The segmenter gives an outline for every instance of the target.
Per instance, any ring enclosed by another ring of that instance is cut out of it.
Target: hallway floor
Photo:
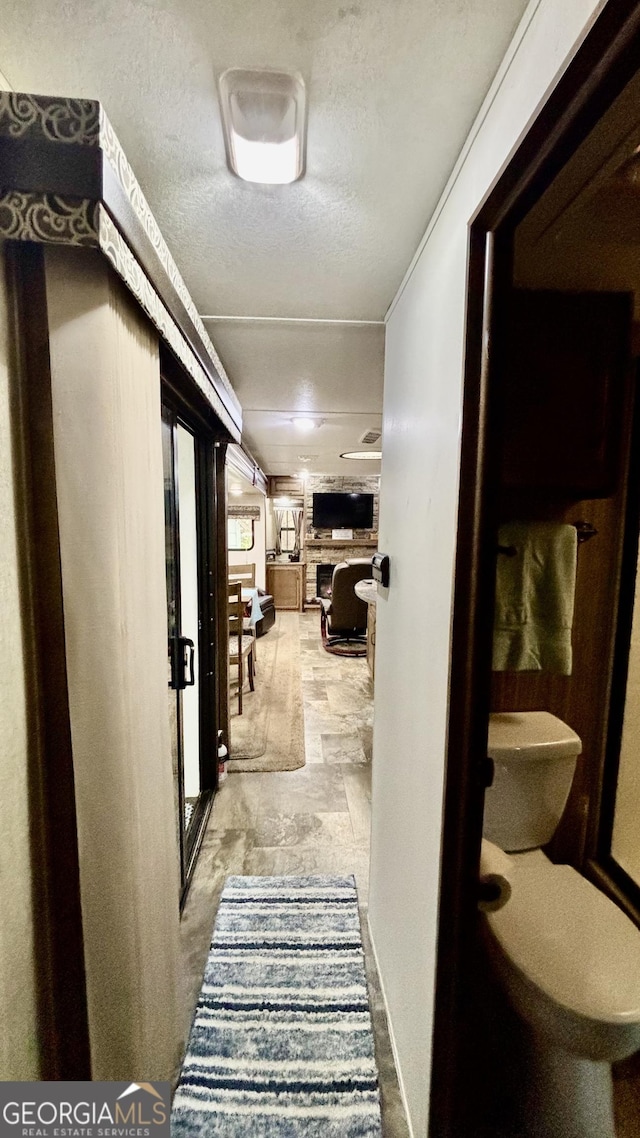
[[[181,922],[183,957],[188,988],[187,1017],[190,1021],[200,987],[217,905],[225,877],[230,874],[255,874],[354,873],[357,881],[381,1090],[384,1138],[407,1138],[408,1133],[391,1051],[382,997],[369,943],[366,915],[368,877],[373,693],[365,659],[330,656],[321,646],[319,612],[312,610],[298,617],[305,727],[306,767],[294,771],[273,773],[230,773],[217,795]]]

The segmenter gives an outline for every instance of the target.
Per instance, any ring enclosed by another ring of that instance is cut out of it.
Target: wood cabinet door
[[[503,380],[503,423],[502,482],[507,488],[536,489],[576,493],[581,498],[608,496],[615,489],[618,476],[618,453],[622,425],[623,397],[629,364],[632,309],[632,293],[534,291],[516,289],[510,300],[510,319]]]
[[[270,565],[267,574],[268,590],[273,596],[276,610],[289,610],[300,611],[302,598],[302,566],[284,566]]]

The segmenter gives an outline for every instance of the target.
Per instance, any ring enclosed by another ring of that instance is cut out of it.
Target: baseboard
[[[396,1044],[392,1022],[389,1011],[384,982],[380,968],[375,942],[369,919],[369,911],[367,906],[366,917],[369,938],[379,982],[385,1011],[390,1042],[395,1065],[401,1099],[404,1109],[407,1126],[410,1138],[416,1138],[412,1123]]]

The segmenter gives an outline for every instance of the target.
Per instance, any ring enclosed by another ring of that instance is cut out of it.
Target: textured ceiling
[[[55,0],[3,0],[0,67],[15,89],[101,99],[113,123],[201,314],[380,320],[395,293],[526,4],[524,0]],[[268,187],[245,184],[226,170],[216,91],[216,77],[229,66],[299,70],[307,83],[309,108],[306,176],[291,187]],[[324,341],[302,324],[289,339],[296,366],[279,357],[277,374],[267,356],[261,369],[243,363],[244,327],[208,324],[244,405],[267,407],[271,387],[287,385],[295,408],[300,356],[313,349],[317,403],[339,413],[350,397],[351,363],[339,382],[335,372],[335,325],[324,325],[327,363],[323,370]],[[251,441],[269,467],[268,436],[256,435]],[[368,352],[375,355],[381,334],[374,327]],[[381,371],[374,384],[381,394]]]
[[[340,451],[359,448],[359,439],[368,427],[381,429],[384,350],[384,325],[311,324],[247,322],[242,324],[210,322],[207,326],[234,384],[243,408],[245,441],[262,467],[271,474],[284,474],[304,468],[317,472],[379,472],[380,464],[339,459]],[[302,435],[294,429],[291,418],[307,414],[322,420],[321,426],[309,435]],[[301,461],[302,456],[310,456],[307,462]]]

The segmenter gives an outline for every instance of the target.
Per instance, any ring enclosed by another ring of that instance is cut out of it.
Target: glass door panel
[[[176,431],[179,550],[180,562],[180,593],[181,635],[185,651],[191,656],[187,683],[182,692],[182,760],[184,807],[184,825],[187,830],[195,815],[195,809],[201,788],[200,767],[199,629],[198,560],[196,493],[196,461],[194,436],[179,423]]]
[[[163,407],[162,434],[165,522],[165,557],[167,596],[168,658],[168,689],[169,719],[174,782],[175,814],[178,841],[181,857],[181,869],[183,861],[183,827],[181,820],[183,813],[181,766],[181,692],[175,678],[177,647],[180,629],[177,529],[177,507],[174,462],[174,425],[171,415]]]
[[[215,782],[214,744],[216,717],[202,712],[213,705],[214,676],[211,668],[201,664],[201,646],[208,643],[204,632],[212,623],[212,594],[203,584],[209,577],[210,542],[206,536],[207,496],[207,440],[200,437],[181,421],[171,407],[163,406],[162,431],[164,478],[168,653],[168,691],[177,827],[184,897],[202,835]]]

